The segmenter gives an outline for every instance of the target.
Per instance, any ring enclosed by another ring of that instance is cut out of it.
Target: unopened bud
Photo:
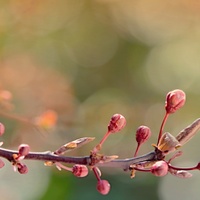
[[[5,130],[5,126],[1,123],[0,124],[0,136],[2,136],[4,134]]]
[[[22,174],[26,174],[28,172],[28,168],[25,164],[19,163],[17,163],[17,168],[19,173]]]
[[[107,195],[109,193],[110,189],[110,185],[108,181],[106,180],[98,180],[97,185],[97,187],[96,187],[99,193],[101,193],[103,195]]]
[[[85,165],[81,165],[77,164],[73,166],[72,171],[73,174],[78,177],[84,177],[88,175],[88,169]]]
[[[126,123],[126,120],[124,116],[120,114],[114,114],[111,119],[108,126],[108,131],[112,133],[114,133],[118,132],[125,127]]]
[[[152,165],[151,169],[151,173],[155,175],[156,176],[165,176],[168,172],[168,164],[164,161],[157,161],[156,163]]]
[[[166,96],[165,108],[167,113],[171,114],[173,113],[184,105],[186,100],[186,96],[184,92],[182,90],[176,89],[177,90],[170,91]]]
[[[18,147],[19,155],[20,156],[25,156],[29,153],[30,149],[30,146],[27,144],[22,144]]]
[[[0,168],[4,167],[5,163],[0,159]]]
[[[145,126],[141,125],[143,126],[138,127],[137,131],[136,132],[136,139],[137,143],[141,144],[148,140],[151,135],[151,131],[149,127]]]
[[[192,174],[189,172],[185,170],[176,170],[169,168],[169,172],[173,175],[180,178],[188,178],[192,177]]]

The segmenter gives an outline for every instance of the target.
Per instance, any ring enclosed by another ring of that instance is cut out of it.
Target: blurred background
[[[148,0],[129,0],[125,1],[115,0],[47,0],[12,0],[6,1],[0,0],[0,120],[6,127],[6,132],[1,139],[4,143],[3,147],[15,149],[22,143],[28,143],[33,151],[53,151],[62,145],[72,140],[86,136],[96,137],[94,141],[68,154],[74,156],[88,155],[90,151],[99,141],[107,130],[107,125],[112,115],[119,112],[127,118],[127,127],[119,133],[110,136],[103,147],[102,152],[108,155],[117,155],[121,158],[132,157],[136,147],[135,134],[137,127],[143,124],[149,126],[153,134],[151,138],[138,153],[142,154],[152,150],[151,144],[155,143],[164,113],[164,104],[166,93],[171,90],[179,88],[185,91],[187,95],[187,101],[184,107],[170,117],[166,125],[165,130],[175,135],[200,116],[200,0],[180,0],[170,1]],[[198,200],[200,195],[199,185],[200,181],[200,175],[196,172],[191,179],[180,179],[171,175],[161,178],[157,178],[150,174],[137,173],[135,179],[130,179],[130,174],[119,169],[102,169],[102,178],[108,180],[111,185],[111,192],[106,196],[100,195],[96,190],[96,180],[92,173],[87,177],[80,179],[73,176],[68,172],[47,167],[41,162],[26,161],[30,171],[26,176],[13,172],[11,164],[6,161],[6,166],[0,172],[0,188],[1,198],[7,200],[47,200],[107,199],[111,200],[132,199],[142,200],[147,198],[152,200],[189,199]],[[179,166],[188,166],[195,165],[199,160],[199,145],[200,137],[198,133],[194,140],[182,147],[184,155],[173,162]],[[41,120],[45,112],[50,112],[50,124]],[[46,129],[36,129],[32,122],[37,123]]]

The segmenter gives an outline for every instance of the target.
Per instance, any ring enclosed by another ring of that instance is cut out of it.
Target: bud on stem
[[[99,193],[101,193],[103,195],[107,195],[109,193],[110,189],[110,185],[108,181],[106,180],[100,180],[97,182],[97,186],[96,187]]]
[[[114,114],[111,118],[111,119],[108,126],[108,130],[98,145],[97,144],[95,148],[94,146],[93,152],[98,152],[101,148],[103,144],[110,134],[118,132],[124,128],[126,124],[126,120],[124,116],[120,114]]]
[[[111,119],[108,126],[108,132],[113,133],[114,133],[118,132],[125,127],[126,123],[126,121],[125,117],[120,114],[114,114]]]
[[[152,165],[151,169],[151,173],[155,175],[156,176],[165,176],[168,172],[168,165],[165,161],[161,160],[163,161],[157,161],[156,163]]]
[[[184,92],[182,90],[176,89],[177,90],[170,91],[166,96],[165,108],[167,113],[171,114],[175,112],[184,105],[186,100],[186,96]]]
[[[143,125],[139,127],[138,128],[136,132],[136,136],[137,146],[134,156],[134,157],[138,155],[137,154],[141,145],[142,144],[148,140],[151,135],[151,131],[149,127]]]
[[[19,155],[20,156],[25,156],[29,153],[30,149],[30,146],[27,144],[22,144],[18,147]]]

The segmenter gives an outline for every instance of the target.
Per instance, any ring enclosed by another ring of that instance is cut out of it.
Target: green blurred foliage
[[[139,177],[135,179],[131,179],[123,174],[117,174],[111,175],[107,174],[103,175],[110,181],[112,189],[108,195],[103,196],[96,191],[96,181],[94,176],[90,175],[86,178],[79,179],[65,174],[66,173],[56,173],[52,173],[51,182],[48,189],[45,194],[41,199],[42,200],[48,199],[52,200],[56,198],[65,200],[70,199],[70,200],[83,199],[94,199],[94,198],[98,200],[103,199],[114,199],[119,200],[123,197],[128,200],[131,199],[145,199],[149,197],[154,200],[159,199],[155,191],[158,183],[156,178],[148,175],[145,177]]]

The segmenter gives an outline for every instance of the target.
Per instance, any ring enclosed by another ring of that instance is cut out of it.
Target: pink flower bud
[[[152,165],[151,169],[151,173],[152,173],[156,176],[165,176],[168,172],[168,164],[164,161],[158,161],[153,165]]]
[[[4,167],[5,163],[0,159],[0,168]]]
[[[1,123],[0,124],[0,136],[2,136],[4,134],[5,130],[5,126]]]
[[[182,90],[176,89],[177,90],[170,91],[166,96],[165,108],[167,113],[171,114],[173,113],[184,105],[186,100],[186,96],[184,92]]]
[[[108,126],[108,130],[109,132],[114,133],[118,132],[125,127],[126,123],[126,121],[125,117],[120,114],[114,114],[112,117]]]
[[[108,181],[106,180],[100,180],[102,179],[98,180],[97,185],[97,187],[96,187],[99,193],[101,193],[103,195],[107,195],[109,193],[110,189],[110,185]]]
[[[78,177],[84,177],[88,175],[88,169],[85,165],[81,165],[77,164],[73,166],[72,171],[73,174]]]
[[[136,139],[137,143],[141,144],[148,140],[151,135],[151,131],[149,127],[145,126],[141,125],[143,126],[138,127],[137,131],[136,132]]]
[[[24,174],[28,173],[28,168],[25,164],[19,163],[17,163],[17,167],[18,171],[20,174]]]
[[[18,147],[19,155],[20,156],[25,156],[29,153],[30,149],[30,146],[27,144],[22,144]]]

